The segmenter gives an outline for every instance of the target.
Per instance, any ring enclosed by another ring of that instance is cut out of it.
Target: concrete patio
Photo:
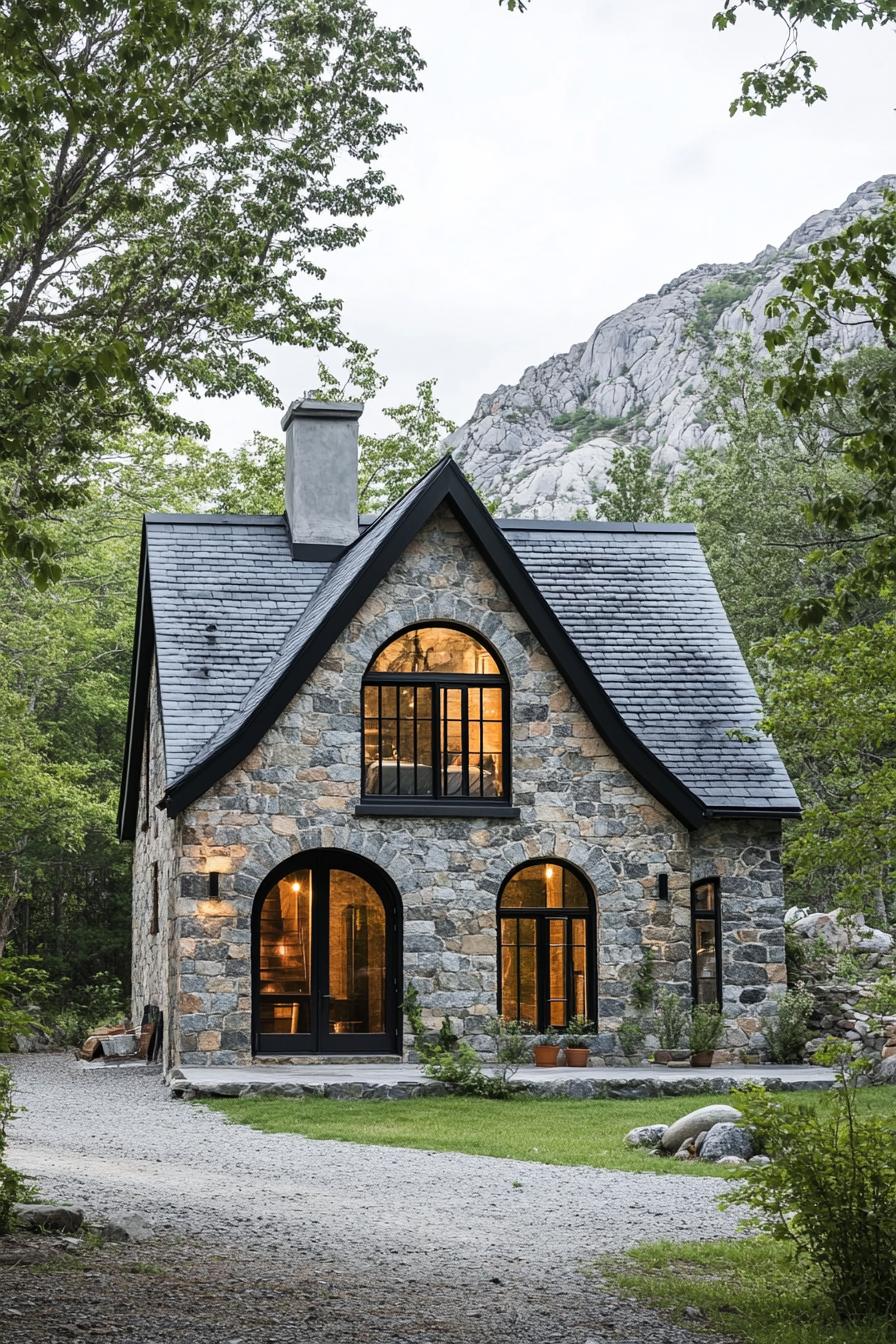
[[[217,1096],[269,1096],[292,1097],[321,1096],[344,1099],[398,1100],[428,1095],[445,1095],[445,1086],[427,1079],[418,1065],[399,1063],[338,1063],[299,1065],[260,1064],[244,1067],[182,1067],[173,1069],[166,1078],[173,1095],[184,1097]],[[721,1066],[712,1068],[671,1068],[660,1066],[621,1068],[602,1067],[576,1068],[521,1068],[514,1076],[526,1092],[540,1096],[582,1099],[630,1099],[726,1092],[748,1081],[760,1082],[773,1091],[827,1090],[836,1079],[833,1070],[810,1065]]]

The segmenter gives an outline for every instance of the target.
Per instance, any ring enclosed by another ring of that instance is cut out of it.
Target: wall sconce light
[[[208,857],[206,864],[209,880],[209,899],[216,901],[220,900],[220,873],[230,872],[230,862],[229,857],[218,855]]]
[[[669,877],[667,873],[659,873],[657,876],[657,900],[669,900]]]

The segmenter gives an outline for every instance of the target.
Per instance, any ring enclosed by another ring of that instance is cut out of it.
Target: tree
[[[406,29],[385,28],[362,0],[94,0],[61,0],[50,8],[11,3],[0,11],[0,460],[0,546],[48,578],[58,577],[47,552],[56,534],[46,516],[86,497],[90,463],[123,425],[140,421],[155,429],[184,429],[158,391],[163,388],[217,396],[250,391],[268,406],[277,403],[257,342],[325,348],[345,341],[338,302],[303,290],[323,277],[323,255],[361,241],[364,217],[399,198],[377,164],[378,152],[403,129],[388,116],[387,95],[417,88],[421,63]]]
[[[608,521],[661,521],[666,515],[666,472],[653,470],[651,459],[651,449],[645,445],[636,445],[628,447],[618,447],[613,450],[605,488],[593,491],[596,508],[596,518]]]
[[[886,26],[896,21],[896,0],[724,0],[723,8],[713,17],[713,26],[722,32],[736,23],[740,12],[747,8],[770,13],[779,18],[784,30],[784,42],[779,55],[773,60],[741,76],[741,93],[730,105],[731,114],[741,111],[750,115],[765,116],[767,111],[781,106],[793,97],[800,97],[808,105],[825,100],[828,91],[814,79],[818,63],[800,44],[800,32],[802,24],[839,31],[850,25],[859,25],[869,29]]]

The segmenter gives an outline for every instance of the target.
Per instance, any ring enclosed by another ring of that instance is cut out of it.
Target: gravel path
[[[507,1160],[310,1140],[294,1135],[263,1135],[198,1106],[169,1100],[159,1078],[134,1070],[86,1071],[62,1056],[27,1056],[4,1061],[14,1072],[17,1100],[28,1110],[14,1121],[9,1159],[36,1180],[44,1197],[79,1205],[93,1215],[128,1207],[147,1215],[158,1235],[140,1250],[165,1292],[140,1290],[147,1300],[141,1319],[112,1321],[112,1331],[147,1344],[277,1341],[480,1344],[604,1343],[691,1344],[693,1335],[606,1291],[589,1267],[595,1258],[645,1240],[726,1235],[736,1221],[714,1205],[722,1180],[545,1166]],[[111,1322],[95,1311],[77,1330],[101,1335]],[[160,1334],[159,1296],[168,1303],[167,1326]],[[59,1338],[71,1338],[72,1310]],[[17,1334],[22,1342],[58,1336]],[[98,1298],[95,1283],[83,1303]]]

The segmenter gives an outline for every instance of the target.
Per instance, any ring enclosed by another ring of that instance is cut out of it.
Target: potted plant
[[[657,1002],[657,1031],[660,1048],[654,1052],[654,1061],[659,1064],[667,1064],[671,1062],[686,1062],[690,1056],[690,1050],[680,1048],[687,1023],[687,1014],[683,1003],[679,995],[670,989],[666,988],[660,992]]]
[[[720,1009],[715,1005],[697,1004],[692,1008],[689,1035],[689,1044],[691,1052],[691,1066],[696,1067],[711,1067],[713,1054],[720,1042],[724,1027],[724,1021]]]
[[[564,1063],[570,1067],[588,1067],[590,1049],[588,1037],[593,1033],[594,1024],[582,1015],[578,1015],[569,1020],[568,1033],[563,1039],[564,1055]]]
[[[640,1058],[643,1050],[645,1036],[643,1027],[638,1019],[631,1017],[623,1019],[617,1030],[618,1039],[623,1053],[628,1060],[634,1061]]]
[[[557,1067],[561,1048],[557,1031],[553,1026],[549,1026],[543,1034],[537,1038],[533,1046],[533,1054],[535,1065],[539,1067]]]

